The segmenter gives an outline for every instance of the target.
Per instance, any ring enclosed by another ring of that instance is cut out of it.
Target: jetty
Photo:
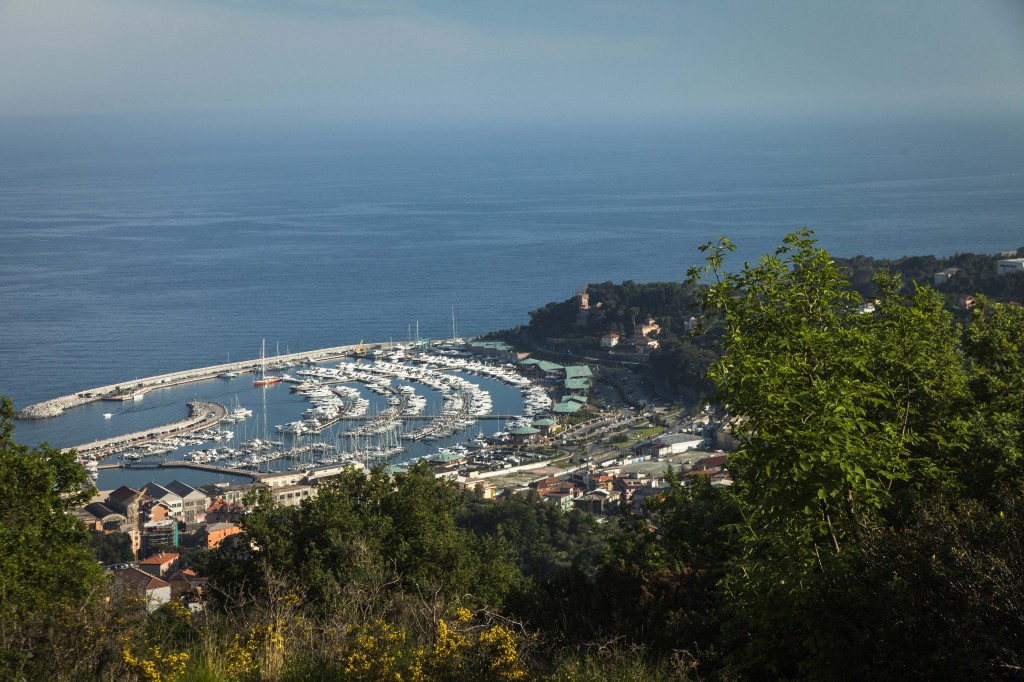
[[[74,447],[80,458],[100,458],[115,450],[143,445],[157,440],[181,435],[215,426],[229,413],[223,404],[197,401],[188,403],[190,413],[187,419],[145,430],[79,445]]]
[[[153,464],[127,463],[122,462],[106,464],[99,464],[97,470],[129,469],[129,470],[152,469],[180,468],[205,472],[234,477],[245,478],[256,481],[257,475],[253,473],[233,468],[222,467],[209,464],[175,461],[161,462]]]
[[[253,371],[260,365],[259,358],[193,369],[108,385],[55,398],[25,407],[17,413],[16,418],[25,420],[51,418],[59,416],[69,409],[100,400],[137,400],[152,390],[215,378],[222,373]],[[339,359],[360,352],[387,347],[388,342],[369,344],[359,343],[275,356],[274,361],[315,363]]]

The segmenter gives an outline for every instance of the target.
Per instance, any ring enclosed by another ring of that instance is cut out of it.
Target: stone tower
[[[587,324],[589,316],[590,305],[589,304],[589,294],[587,291],[587,285],[583,285],[580,289],[577,294],[578,309],[576,322],[578,326],[583,326]]]

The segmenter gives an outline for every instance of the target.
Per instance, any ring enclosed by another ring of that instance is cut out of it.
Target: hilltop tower
[[[589,301],[589,294],[587,290],[588,285],[584,284],[578,291],[576,296],[578,308],[576,324],[580,326],[584,326],[588,323],[590,306]]]

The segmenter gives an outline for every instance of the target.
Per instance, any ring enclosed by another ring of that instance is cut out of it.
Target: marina
[[[473,457],[478,464],[501,467],[521,464],[522,456],[487,453],[511,445],[509,430],[526,426],[553,404],[545,390],[521,375],[516,366],[437,344],[360,344],[287,355],[262,362],[245,361],[136,380],[131,387],[149,398],[127,402],[124,411],[95,413],[108,387],[81,392],[62,404],[55,421],[87,419],[91,429],[105,430],[133,423],[135,428],[73,446],[82,464],[105,487],[144,470],[160,476],[166,467],[192,467],[194,476],[304,471],[324,466],[408,464],[420,459],[463,460]],[[194,392],[187,418],[152,424],[153,418],[181,409],[179,400],[185,390]],[[261,376],[275,380],[263,384],[248,377],[258,366]]]

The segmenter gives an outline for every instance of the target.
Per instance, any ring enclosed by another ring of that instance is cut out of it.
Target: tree
[[[90,538],[92,547],[98,561],[104,565],[127,563],[135,559],[131,544],[131,539],[128,534],[119,532],[111,533],[92,533]]]
[[[867,313],[828,253],[817,248],[809,230],[788,235],[775,253],[732,274],[723,269],[724,256],[734,248],[728,240],[706,245],[707,267],[690,271],[692,280],[705,283],[704,310],[721,316],[723,357],[708,372],[717,385],[717,396],[737,420],[741,445],[728,462],[735,481],[732,492],[742,521],[735,526],[738,550],[723,585],[746,618],[763,619],[759,625],[766,634],[779,627],[780,601],[793,605],[800,594],[842,578],[845,554],[870,532],[895,522],[910,491],[951,483],[968,444],[966,421],[957,413],[957,401],[965,396],[966,376],[956,328],[937,295],[923,287],[907,298],[898,293],[898,282],[884,274],[875,279],[879,299],[874,313]]]
[[[1013,489],[1018,489],[1024,479],[1024,413],[1021,408],[1024,403],[1024,308],[999,304],[980,296],[965,334],[965,346],[972,365],[970,387],[976,407],[972,419],[975,429],[975,466],[971,469],[973,489],[982,494],[998,484]]]
[[[44,443],[32,449],[13,441],[14,411],[11,399],[3,396],[0,400],[0,653],[0,677],[21,677],[12,671],[31,669],[42,675],[53,648],[61,645],[54,632],[66,625],[69,614],[103,584],[103,571],[91,551],[89,534],[81,523],[68,512],[89,500],[93,490],[83,469],[77,462],[73,452],[50,448]]]
[[[351,469],[321,486],[317,497],[306,500],[298,507],[277,506],[266,491],[256,492],[246,503],[253,509],[241,522],[252,546],[216,551],[209,562],[214,583],[225,594],[256,598],[273,581],[281,581],[301,592],[310,606],[322,612],[334,612],[346,604],[369,611],[385,611],[389,601],[404,595],[417,598],[434,610],[451,602],[498,605],[520,576],[508,559],[508,549],[500,537],[479,537],[457,527],[454,516],[462,503],[448,484],[438,481],[425,462],[392,479],[379,468],[368,474]]]

